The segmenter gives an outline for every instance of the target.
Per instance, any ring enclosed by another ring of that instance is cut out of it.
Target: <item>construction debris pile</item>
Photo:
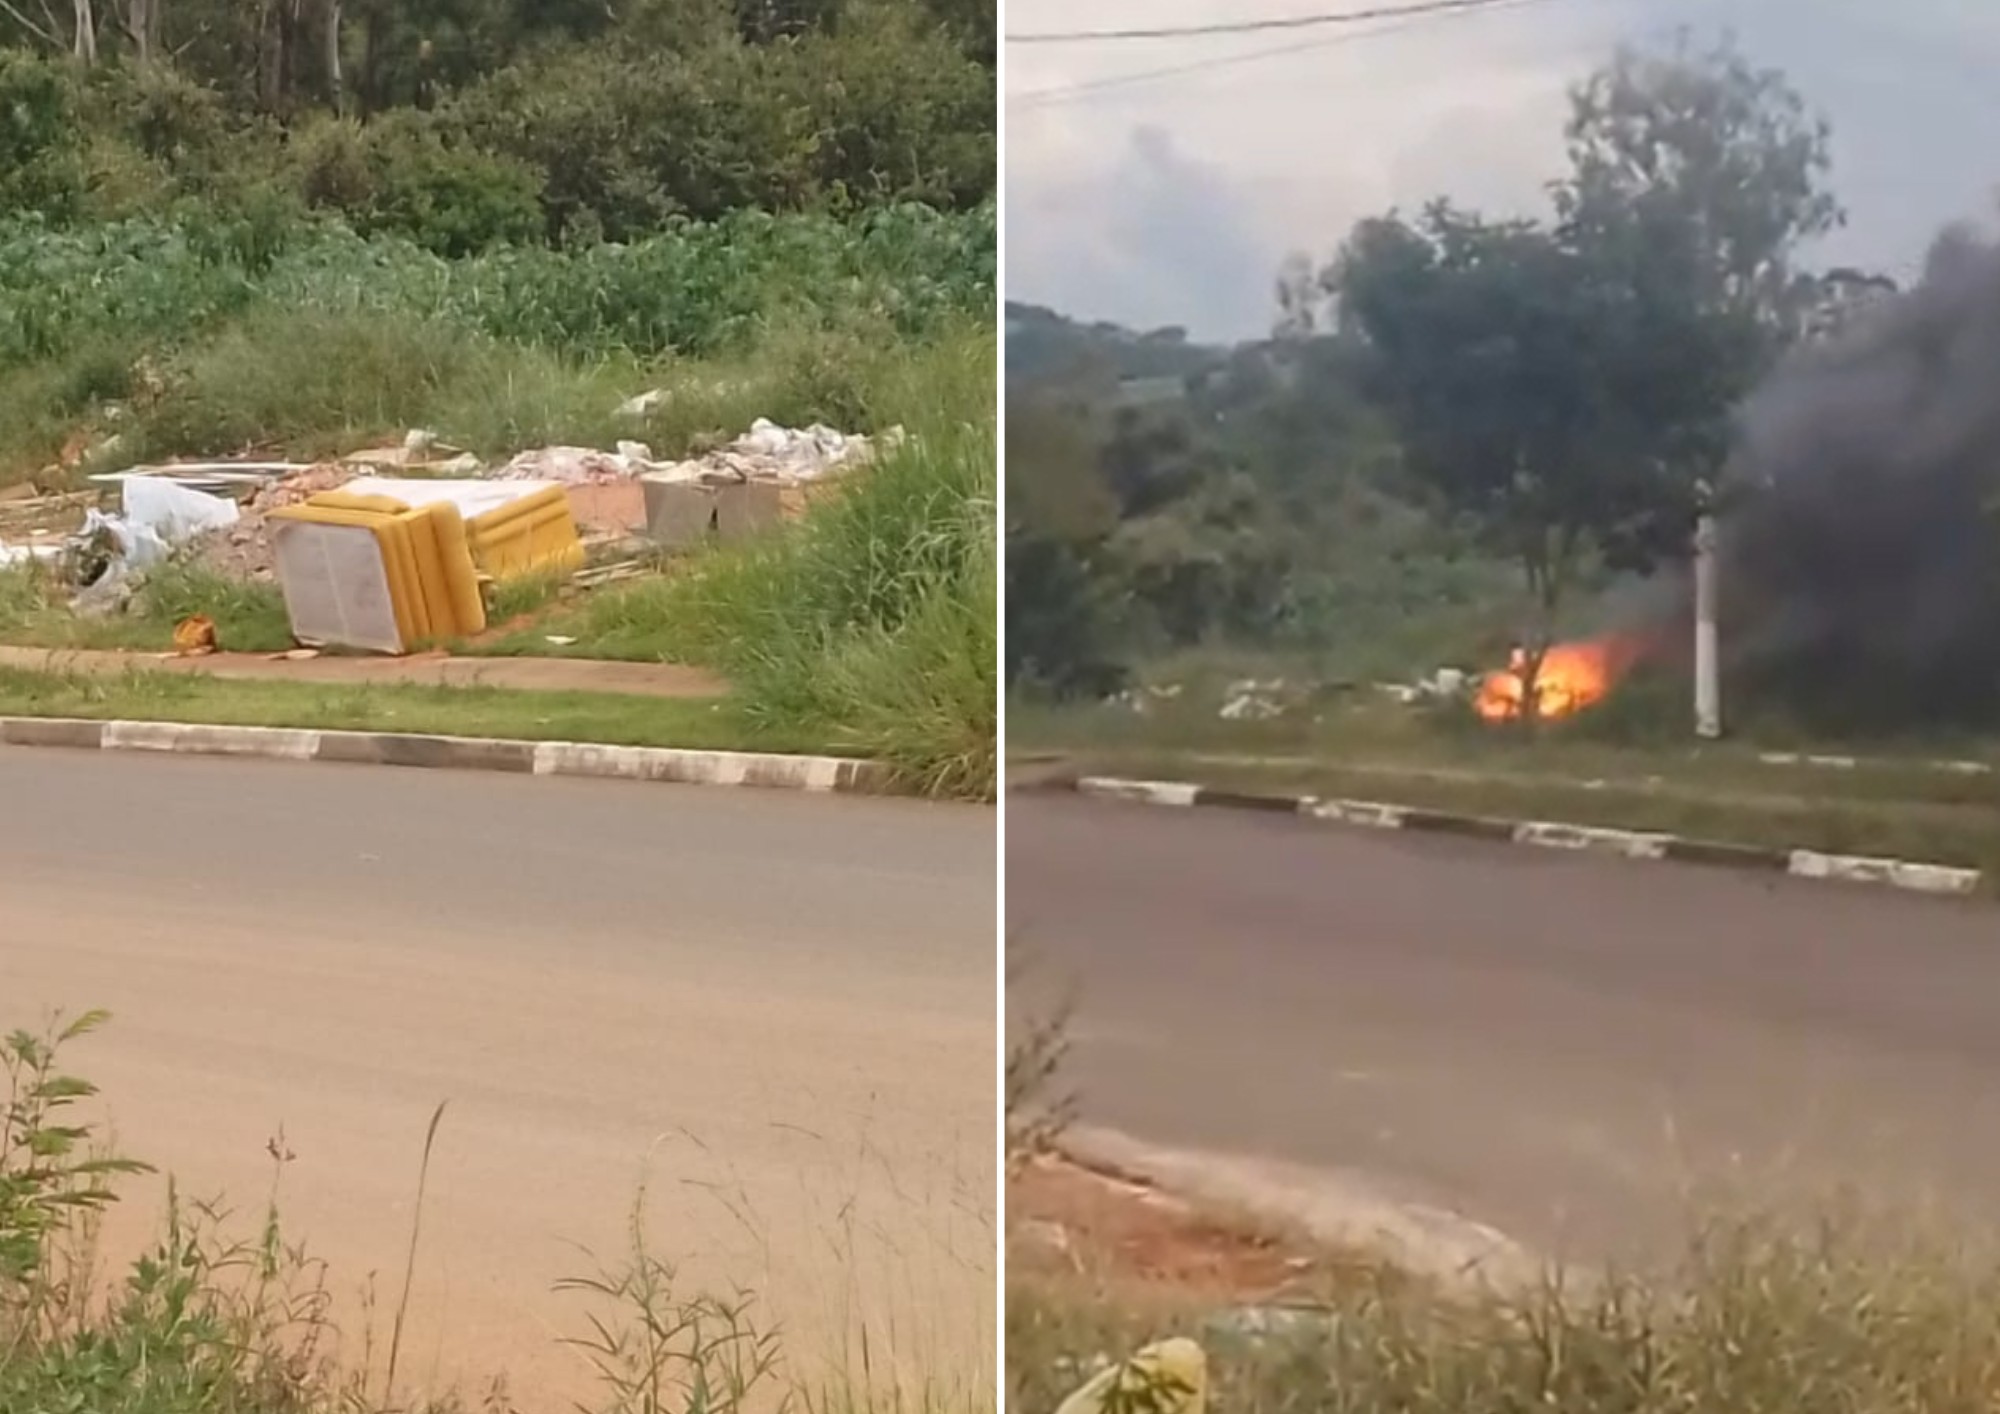
[[[848,472],[871,463],[878,453],[878,443],[865,436],[850,436],[818,424],[802,430],[787,429],[758,418],[749,433],[729,445],[695,459],[653,466],[639,473],[648,536],[675,549],[712,535],[730,541],[759,533],[776,523],[803,513],[817,491]],[[879,441],[889,451],[902,444],[902,428],[892,428]]]
[[[876,441],[819,425],[791,430],[760,418],[735,442],[690,460],[660,462],[642,442],[620,442],[614,451],[561,446],[529,450],[494,468],[418,429],[397,445],[358,452],[334,463],[180,463],[91,476],[97,491],[43,497],[26,488],[0,493],[0,568],[45,561],[68,582],[81,612],[121,611],[148,569],[175,554],[193,556],[226,578],[279,584],[300,643],[400,654],[427,640],[478,633],[486,627],[485,603],[493,586],[530,575],[579,576],[596,560],[592,583],[618,578],[609,562],[645,546],[682,550],[762,532],[804,511],[810,493],[873,461],[879,445],[900,442],[901,428]],[[118,507],[103,504],[115,488]]]

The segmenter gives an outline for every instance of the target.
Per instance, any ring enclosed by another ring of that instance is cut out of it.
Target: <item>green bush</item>
[[[83,195],[84,173],[75,94],[67,76],[57,68],[14,51],[0,50],[0,212],[23,212],[58,218],[73,214]]]
[[[713,353],[742,347],[773,321],[826,328],[874,321],[896,336],[920,337],[991,305],[997,267],[994,208],[949,215],[921,207],[882,208],[846,221],[823,215],[774,216],[746,211],[712,224],[678,226],[637,244],[564,252],[516,247],[449,262],[394,237],[361,238],[339,226],[289,223],[281,201],[233,209],[56,229],[37,219],[0,222],[0,369],[63,357],[82,343],[113,341],[133,354],[188,341],[260,306],[304,315],[362,313],[398,320],[437,321],[461,330],[575,355]]]
[[[448,142],[422,114],[398,112],[367,125],[332,118],[313,126],[294,141],[300,194],[309,205],[335,213],[363,237],[380,234],[403,237],[424,250],[452,259],[497,247],[538,241],[543,230],[539,175],[517,161]]]

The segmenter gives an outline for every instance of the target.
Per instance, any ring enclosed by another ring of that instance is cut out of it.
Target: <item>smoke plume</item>
[[[1722,641],[1736,679],[1857,725],[2000,718],[2000,340],[2000,246],[1956,229],[1935,244],[1920,283],[1865,310],[1837,334],[1798,349],[1746,403],[1721,529]]]

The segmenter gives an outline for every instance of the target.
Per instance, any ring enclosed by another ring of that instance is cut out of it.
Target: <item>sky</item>
[[[1933,238],[1949,222],[2000,216],[2000,0],[1529,0],[1518,6],[1460,18],[1168,41],[1008,46],[1005,57],[1005,286],[1007,297],[1143,329],[1178,324],[1204,340],[1260,337],[1273,324],[1275,275],[1288,255],[1328,256],[1357,219],[1443,195],[1494,216],[1545,212],[1545,185],[1562,172],[1566,90],[1625,42],[1665,41],[1685,25],[1701,40],[1730,35],[1755,64],[1779,68],[1833,127],[1833,185],[1850,221],[1810,257],[1914,277]],[[1008,34],[1202,23],[1361,9],[1359,0],[1005,0]],[[1191,66],[1191,71],[1126,82],[1125,77]]]

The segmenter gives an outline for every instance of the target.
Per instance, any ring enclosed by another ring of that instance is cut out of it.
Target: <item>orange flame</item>
[[[1600,702],[1609,692],[1628,663],[1630,654],[1614,640],[1596,640],[1550,646],[1544,655],[1536,683],[1537,714],[1542,720],[1566,717]],[[1487,674],[1474,699],[1474,709],[1482,719],[1493,723],[1520,718],[1526,697],[1525,675],[1528,655],[1516,648],[1507,669]]]

